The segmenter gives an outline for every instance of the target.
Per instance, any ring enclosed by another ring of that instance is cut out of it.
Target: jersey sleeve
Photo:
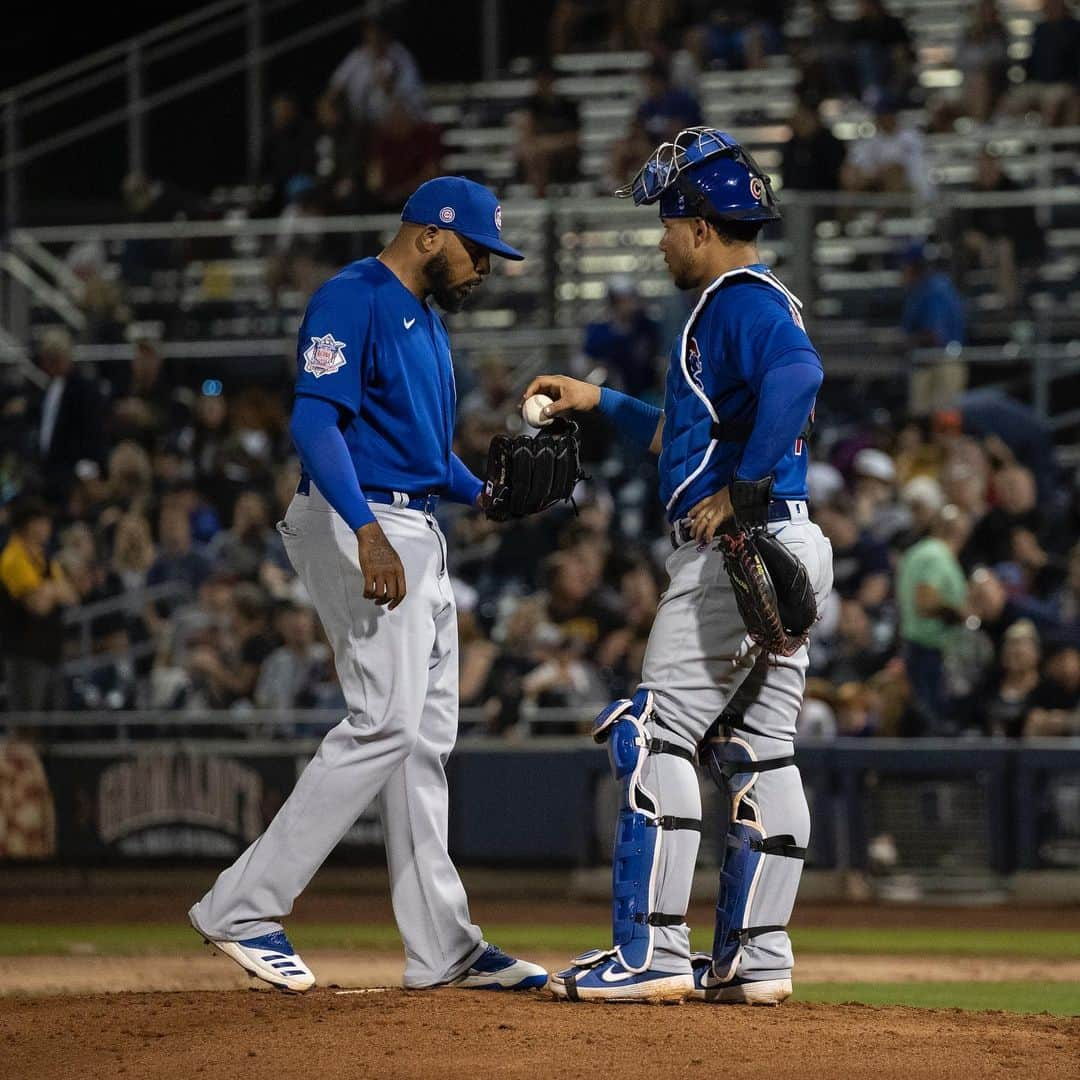
[[[753,284],[744,289],[734,290],[732,299],[739,299],[727,308],[730,320],[723,335],[724,355],[734,357],[742,376],[756,395],[760,395],[763,381],[767,373],[791,364],[810,363],[820,367],[821,361],[802,324],[798,308],[776,289],[764,284]]]
[[[296,393],[320,398],[335,403],[352,415],[358,415],[361,407],[369,349],[371,310],[370,295],[358,293],[333,279],[317,291],[310,301],[298,334]]]

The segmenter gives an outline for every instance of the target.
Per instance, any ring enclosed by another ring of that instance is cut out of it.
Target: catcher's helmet
[[[615,197],[633,198],[636,205],[650,205],[659,200],[661,218],[698,217],[720,221],[769,222],[781,218],[769,178],[749,153],[727,133],[708,127],[695,127],[682,130],[673,141],[661,144],[639,171],[631,183],[616,190]]]

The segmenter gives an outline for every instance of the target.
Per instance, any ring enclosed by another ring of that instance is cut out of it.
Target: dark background
[[[246,179],[246,93],[244,76],[237,75],[150,113],[146,127],[147,171],[196,194]],[[164,0],[119,11],[119,5],[34,4],[21,0],[6,14],[0,48],[0,87],[6,89],[205,6]],[[115,212],[127,160],[125,131],[122,124],[30,164],[22,173],[23,219],[28,225],[43,217],[77,220]],[[427,83],[480,79],[482,61],[481,0],[406,0],[385,17],[390,28],[414,54]],[[293,51],[269,63],[264,84],[267,96],[279,90],[292,89],[306,106],[323,88],[332,70],[355,43],[356,37],[345,32]],[[124,105],[123,83],[118,81],[22,121],[19,141],[24,146]],[[500,67],[516,56],[541,52],[553,0],[503,1]],[[150,67],[145,77],[148,93],[244,53],[243,30]],[[318,0],[272,16],[269,39],[359,6],[346,0]]]

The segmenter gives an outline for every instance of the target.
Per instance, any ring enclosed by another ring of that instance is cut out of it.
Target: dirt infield
[[[137,992],[223,991],[247,988],[249,979],[237,966],[208,948],[183,955],[124,957],[92,956],[39,956],[1,959],[3,977],[0,996],[24,994],[44,995]],[[1080,983],[1080,960],[1017,959],[1004,957],[956,957],[825,955],[808,954],[799,958],[796,969],[797,983],[825,983],[1018,981]],[[400,987],[404,963],[400,956],[382,951],[366,951],[304,950],[304,956],[316,973],[321,987],[348,988]],[[566,954],[530,953],[530,958],[552,970],[565,966],[570,958]]]
[[[767,1076],[774,1080],[799,1077],[960,1078],[1031,1075],[1047,1079],[1073,1077],[1080,1054],[1080,1021],[1003,1014],[790,1003],[776,1010],[687,1005],[665,1008],[557,1004],[540,992],[510,995],[458,991],[365,993],[342,996],[327,988],[302,997],[250,992],[109,995],[87,997],[6,999],[0,1003],[0,1055],[7,1080],[59,1080],[127,1077],[160,1080],[213,1080],[258,1075],[317,1077],[321,1080],[449,1077],[471,1079],[642,1075],[654,1080],[681,1080],[696,1076]]]

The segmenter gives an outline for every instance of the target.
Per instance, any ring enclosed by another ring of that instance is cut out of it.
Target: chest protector
[[[769,272],[747,267],[740,267],[719,276],[703,292],[673,347],[665,403],[665,443],[659,465],[661,498],[669,512],[684,490],[714,463],[719,466],[721,457],[730,461],[730,454],[718,455],[717,449],[722,443],[745,445],[753,429],[757,403],[749,387],[744,384],[733,393],[730,380],[723,382],[715,364],[706,364],[695,337],[695,330],[710,300],[725,286],[742,281],[762,281],[782,294],[796,324],[802,327],[801,301]]]

